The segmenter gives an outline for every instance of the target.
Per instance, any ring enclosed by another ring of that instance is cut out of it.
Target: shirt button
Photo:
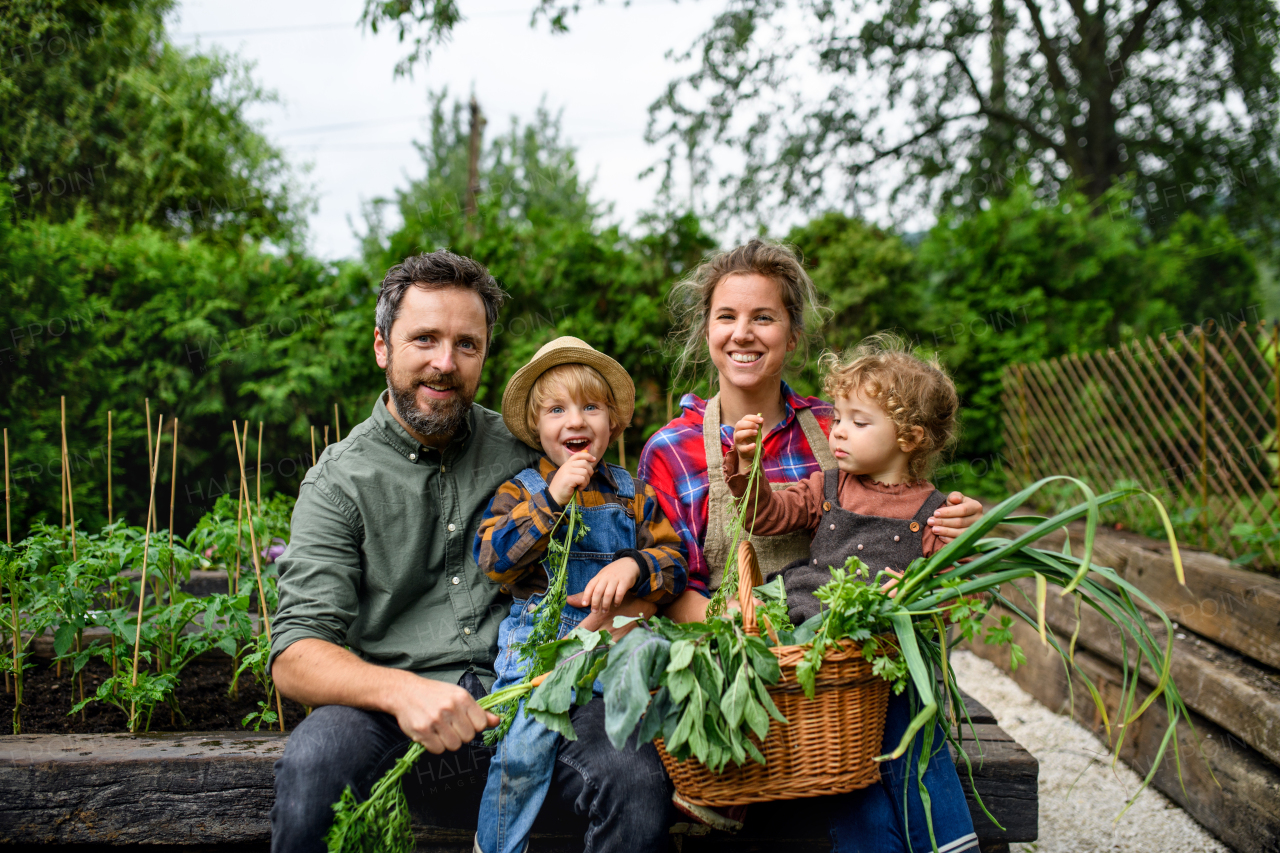
[[[894,541],[897,542],[901,541],[900,540],[900,536],[899,535],[895,535],[894,537]]]
[[[830,527],[831,530],[835,530],[836,529],[836,525],[835,524],[831,524]]]
[[[453,532],[457,529],[456,528],[455,524],[451,523],[450,523],[447,528],[449,532]]]
[[[460,583],[460,579],[458,576],[454,576],[451,580],[452,584],[457,585]]]
[[[471,630],[468,626],[464,628],[464,633],[465,635],[469,635],[471,634]]]
[[[412,462],[416,462],[417,458],[417,454],[415,453],[411,453],[408,458]]]
[[[863,550],[864,547],[863,544],[858,544],[857,549],[859,550]]]
[[[445,473],[447,470],[446,466],[442,464],[440,468],[441,473]]]

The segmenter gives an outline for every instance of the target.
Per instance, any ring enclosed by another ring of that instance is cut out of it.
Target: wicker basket
[[[815,696],[809,700],[795,679],[795,667],[803,658],[804,646],[772,647],[781,667],[781,678],[768,692],[788,724],[771,721],[770,731],[761,749],[767,763],[763,766],[749,760],[743,766],[730,765],[717,775],[693,758],[679,762],[668,754],[660,737],[655,741],[662,761],[678,793],[691,803],[706,806],[722,806],[846,793],[875,784],[880,780],[879,765],[872,759],[881,753],[890,684],[874,674],[856,645],[847,641],[827,653],[817,674]],[[739,550],[739,599],[747,631],[756,632],[755,610],[750,590],[762,580],[751,543],[743,542]]]

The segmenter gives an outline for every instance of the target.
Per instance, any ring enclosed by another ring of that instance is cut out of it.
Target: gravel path
[[[1012,845],[1012,850],[1048,853],[1230,853],[1230,849],[1213,837],[1182,809],[1153,788],[1145,789],[1118,824],[1113,821],[1141,783],[1140,777],[1121,761],[1112,769],[1109,755],[1096,735],[1069,718],[1052,713],[994,665],[967,652],[958,652],[951,658],[961,687],[993,712],[1001,727],[1039,760],[1039,842]]]

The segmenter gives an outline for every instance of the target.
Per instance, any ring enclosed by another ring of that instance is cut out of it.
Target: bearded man
[[[271,814],[273,851],[322,851],[333,804],[349,785],[362,797],[414,740],[428,749],[404,784],[416,820],[432,826],[474,830],[490,754],[476,736],[499,721],[475,704],[492,680],[499,622],[509,607],[500,590],[475,565],[471,548],[483,511],[499,485],[538,460],[538,454],[509,434],[499,415],[473,403],[504,294],[481,264],[441,250],[409,259],[387,271],[376,306],[374,353],[388,384],[369,417],[340,442],[327,448],[301,484],[288,548],[280,560],[280,597],[269,664],[280,693],[315,709],[291,735],[276,769],[276,803]],[[573,712],[579,740],[563,745],[548,803],[586,819],[584,848],[593,851],[664,849],[671,788],[653,746],[615,752],[604,734],[602,701],[597,700]]]

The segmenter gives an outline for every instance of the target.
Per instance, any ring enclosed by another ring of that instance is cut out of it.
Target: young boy
[[[528,638],[548,583],[544,560],[552,527],[575,494],[588,533],[571,547],[567,568],[567,595],[583,594],[592,611],[610,611],[630,594],[661,605],[675,598],[686,585],[687,564],[681,540],[661,511],[652,488],[632,478],[623,467],[599,463],[634,411],[634,384],[620,364],[577,338],[561,337],[543,346],[511,379],[503,395],[503,419],[513,435],[545,454],[536,468],[528,468],[499,488],[482,519],[474,549],[478,566],[514,596],[510,613],[500,626],[494,690],[522,681],[530,662],[521,660],[515,646]],[[525,848],[531,828],[551,782],[559,736],[525,714],[521,706],[491,765],[479,818],[475,848],[483,853],[518,853]],[[559,617],[561,638],[587,617],[589,610],[566,605]]]

